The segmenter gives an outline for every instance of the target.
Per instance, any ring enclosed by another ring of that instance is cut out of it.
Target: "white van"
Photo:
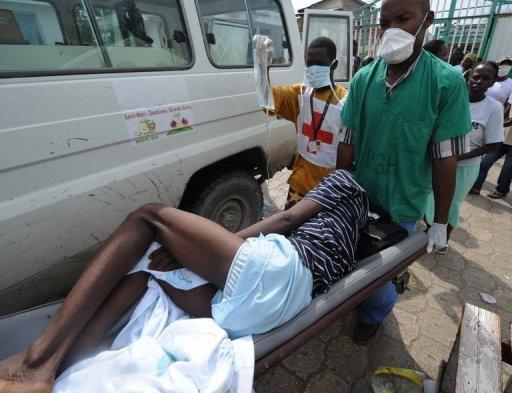
[[[119,224],[128,212],[147,202],[158,202],[181,207],[213,219],[234,231],[259,220],[263,199],[259,183],[290,163],[295,149],[295,131],[290,123],[274,118],[269,124],[258,106],[254,90],[251,39],[253,34],[269,35],[275,43],[271,80],[274,85],[287,85],[302,80],[304,64],[303,50],[292,5],[288,0],[0,0],[0,315],[33,305],[63,293],[75,280],[88,257]],[[349,82],[351,73],[352,20],[349,14],[327,15],[317,11],[307,24],[308,41],[318,35],[336,35],[341,65],[336,76],[339,81]]]

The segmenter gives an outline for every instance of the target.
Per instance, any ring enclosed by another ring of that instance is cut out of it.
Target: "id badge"
[[[310,141],[308,144],[308,150],[311,152],[320,152],[321,150],[321,142],[319,141]]]

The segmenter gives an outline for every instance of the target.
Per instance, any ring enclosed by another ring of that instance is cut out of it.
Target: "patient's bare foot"
[[[51,371],[44,367],[32,368],[27,365],[25,361],[26,357],[26,351],[0,362],[0,393],[47,393],[51,392],[53,380],[53,376]]]

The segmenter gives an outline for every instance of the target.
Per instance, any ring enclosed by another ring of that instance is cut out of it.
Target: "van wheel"
[[[215,176],[211,176],[205,177],[194,185],[187,194],[194,199],[189,203],[184,201],[187,206],[187,210],[212,220],[216,222],[232,232],[236,232],[256,222],[260,219],[263,205],[263,195],[259,183],[248,172],[242,171],[235,171],[229,172],[221,171]]]

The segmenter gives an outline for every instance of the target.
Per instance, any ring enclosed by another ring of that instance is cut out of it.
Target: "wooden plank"
[[[501,340],[500,319],[498,315],[472,305],[466,304],[464,308],[463,317],[461,327],[458,366],[456,384],[456,393],[502,393],[501,370]]]
[[[479,331],[477,347],[480,349],[479,354],[481,361],[479,364],[478,385],[477,392],[502,392],[501,344],[501,329],[500,316],[484,309],[479,308]]]
[[[477,392],[477,365],[478,353],[476,349],[477,336],[478,332],[478,311],[475,307],[466,304],[464,307],[461,326],[461,331],[459,347],[459,354],[457,367],[456,388],[456,393]]]

